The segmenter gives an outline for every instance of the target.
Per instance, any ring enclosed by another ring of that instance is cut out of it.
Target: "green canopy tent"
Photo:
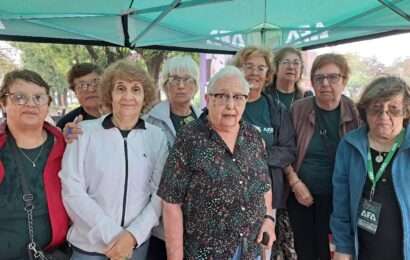
[[[306,49],[339,42],[410,31],[410,0],[226,0],[84,0],[59,1],[53,0],[1,0],[0,5],[0,39],[39,42],[72,43],[134,47],[162,48],[178,50],[189,50],[209,52],[231,53],[246,45],[263,44],[272,49],[290,45]]]

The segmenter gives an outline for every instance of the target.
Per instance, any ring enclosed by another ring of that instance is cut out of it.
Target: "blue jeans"
[[[232,259],[233,260],[242,260],[242,247],[240,246],[238,246]],[[261,260],[261,258],[262,257],[258,256],[254,259],[257,260]]]
[[[93,254],[87,253],[77,249],[77,248],[73,247],[73,253],[71,257],[71,260],[107,260],[107,257],[101,254]],[[135,249],[134,250],[131,260],[146,260],[149,243],[149,241],[146,241],[139,247]]]

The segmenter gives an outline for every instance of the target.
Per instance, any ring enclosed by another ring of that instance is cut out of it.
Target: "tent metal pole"
[[[196,7],[202,5],[217,4],[223,2],[231,2],[234,0],[194,0],[190,1],[187,1],[179,3],[178,8],[179,9],[194,7]],[[141,9],[137,10],[135,14],[143,14],[147,13],[160,12],[169,7],[169,5],[160,5],[162,6],[157,6],[144,9]]]
[[[133,40],[133,45],[149,31],[157,24],[174,9],[177,8],[181,1],[182,0],[174,0],[174,2],[170,5],[155,19]]]
[[[395,13],[402,17],[408,21],[410,21],[410,15],[408,14],[404,11],[392,3],[384,0],[378,0],[378,2],[379,2]]]
[[[130,48],[131,46],[129,38],[128,23],[128,17],[129,15],[134,13],[135,11],[136,10],[129,8],[131,9],[129,9],[121,15],[121,22],[124,38],[124,46]]]

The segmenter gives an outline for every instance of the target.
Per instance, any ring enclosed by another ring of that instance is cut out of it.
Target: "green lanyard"
[[[382,176],[386,168],[390,162],[394,154],[400,146],[403,141],[405,132],[404,128],[397,137],[396,136],[395,142],[392,147],[387,156],[384,160],[378,171],[374,177],[374,172],[371,153],[369,148],[368,153],[367,160],[368,172],[368,176],[371,182],[372,182],[372,186],[370,194],[370,201],[372,201],[374,196],[376,185]]]

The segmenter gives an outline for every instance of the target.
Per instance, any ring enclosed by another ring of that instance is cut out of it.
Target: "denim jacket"
[[[337,253],[338,252],[352,255],[356,258],[358,254],[358,237],[357,233],[358,211],[359,205],[367,176],[366,164],[368,148],[367,127],[362,127],[347,134],[341,141],[337,149],[335,168],[333,176],[333,210],[330,224]],[[410,168],[410,131],[407,127],[404,141],[396,155],[392,163],[393,183],[402,215],[403,227],[403,240],[404,259],[410,259],[410,242],[409,238],[410,224],[410,175],[408,171]]]

